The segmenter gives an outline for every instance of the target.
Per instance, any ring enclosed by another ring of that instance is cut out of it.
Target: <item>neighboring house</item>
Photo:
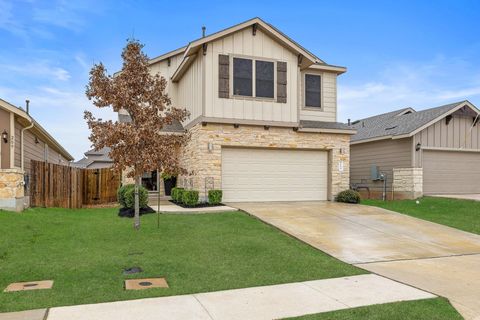
[[[192,114],[179,131],[187,130],[191,135],[190,142],[180,156],[185,168],[190,171],[191,175],[179,178],[179,185],[199,191],[203,199],[208,189],[222,188],[224,201],[267,201],[322,200],[333,199],[336,193],[349,187],[349,148],[350,136],[356,132],[344,124],[337,122],[337,76],[345,72],[347,68],[330,65],[320,59],[271,25],[257,17],[229,28],[193,41],[186,46],[162,55],[150,61],[151,72],[160,74],[168,80],[167,92],[171,98],[173,106],[186,108]],[[119,117],[121,121],[128,120],[128,114],[120,110]]]
[[[350,173],[352,186],[368,186],[372,198],[381,198],[384,182],[380,177],[381,172],[386,174],[387,198],[416,198],[423,195],[442,194],[480,193],[480,111],[467,100],[417,112],[410,107],[352,122],[352,126],[358,133],[352,137],[350,150],[351,154],[351,166]],[[365,194],[365,189],[361,191]]]
[[[72,163],[72,166],[88,169],[94,169],[109,168],[113,166],[113,161],[109,156],[110,148],[106,147],[96,151],[94,148],[84,153],[85,157],[77,161]]]
[[[29,203],[28,183],[30,176],[31,164],[31,160],[44,161],[57,164],[68,165],[73,158],[49,133],[28,114],[28,100],[26,111],[0,99],[0,132],[1,136],[0,159],[0,208],[12,210],[22,210],[25,205]]]

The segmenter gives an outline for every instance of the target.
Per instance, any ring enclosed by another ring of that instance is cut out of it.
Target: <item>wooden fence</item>
[[[116,193],[121,181],[121,175],[108,168],[98,169],[84,169],[48,163],[32,160],[30,182],[30,204],[34,207],[51,207],[74,208],[80,208],[86,205],[104,204],[117,201]]]

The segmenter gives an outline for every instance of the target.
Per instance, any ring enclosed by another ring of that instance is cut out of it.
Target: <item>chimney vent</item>
[[[204,26],[202,26],[202,37],[205,37],[206,33],[206,27]]]
[[[348,126],[352,125],[351,124],[351,119],[348,119]]]
[[[26,113],[29,114],[29,106],[30,100],[27,99],[25,100],[26,104]]]

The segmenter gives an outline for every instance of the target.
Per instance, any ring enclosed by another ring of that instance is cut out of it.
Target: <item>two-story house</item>
[[[151,73],[159,73],[168,80],[167,92],[175,107],[186,108],[191,114],[190,118],[181,125],[192,135],[188,145],[180,156],[182,162],[191,175],[178,178],[179,185],[198,190],[203,197],[210,188],[221,188],[224,193],[224,201],[267,201],[324,200],[331,199],[340,191],[349,188],[349,148],[350,136],[356,132],[344,124],[337,122],[337,76],[345,72],[346,68],[327,64],[274,27],[257,17],[229,28],[193,41],[186,46],[159,56],[150,61]],[[120,119],[128,115],[119,112]]]

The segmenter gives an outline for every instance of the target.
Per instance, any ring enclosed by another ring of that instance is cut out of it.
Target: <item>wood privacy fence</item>
[[[86,205],[92,205],[109,203],[117,201],[117,190],[121,182],[121,178],[120,174],[108,168],[98,169],[83,169],[32,160],[30,182],[30,204],[34,207],[51,207],[74,208],[80,208]]]

